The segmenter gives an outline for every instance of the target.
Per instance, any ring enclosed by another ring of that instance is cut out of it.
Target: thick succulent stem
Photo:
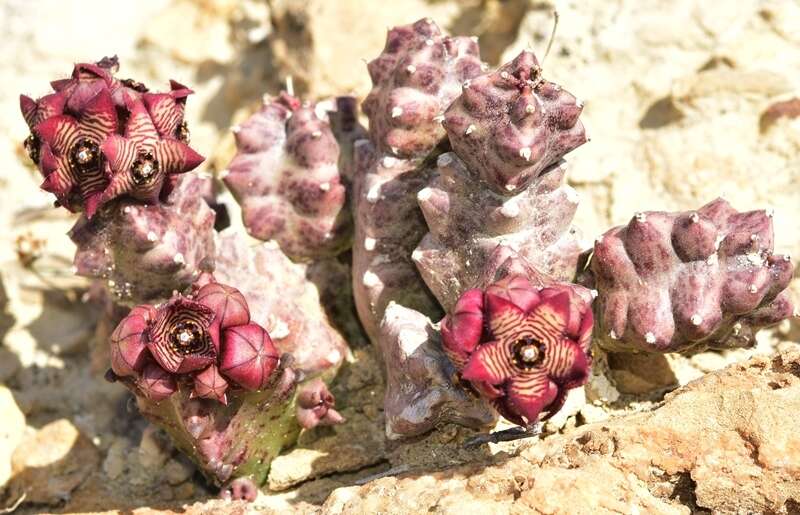
[[[160,300],[170,297],[173,291],[183,291],[197,279],[201,273],[213,270],[215,250],[213,229],[215,216],[202,197],[209,179],[186,177],[181,179],[166,203],[143,205],[133,201],[121,201],[102,208],[90,219],[83,215],[69,233],[77,248],[74,263],[76,274],[103,280],[116,302],[129,305]]]
[[[583,315],[592,299],[587,289],[558,281],[573,281],[581,249],[578,231],[570,225],[577,206],[578,194],[563,182],[565,170],[561,156],[585,142],[584,130],[578,119],[581,109],[573,96],[541,77],[541,70],[533,54],[525,52],[497,71],[465,81],[461,93],[445,112],[444,125],[454,151],[438,155],[437,169],[424,176],[428,184],[416,194],[428,231],[411,255],[417,269],[445,311],[457,317],[461,300],[473,288],[491,288],[514,267],[519,281],[532,281],[539,287],[562,293],[580,307],[580,315],[564,311],[555,319],[572,321],[588,319]],[[429,383],[438,384],[441,392],[461,391],[460,381],[469,380],[468,359],[477,348],[478,340],[458,359],[450,352],[451,365],[441,353],[438,366],[410,366],[405,363],[414,361],[395,351],[385,354],[387,370],[402,368],[402,376],[390,378],[386,394],[387,431],[401,436],[417,434],[447,421],[479,427],[480,417],[463,418],[451,407],[461,402],[462,415],[466,407],[454,393],[447,396],[447,402],[430,403],[424,393]],[[540,412],[553,413],[559,409],[566,391],[588,377],[588,342],[586,335],[592,329],[590,320],[588,329],[573,328],[572,338],[581,338],[581,357],[573,365],[577,375],[568,379],[556,377],[558,365],[551,365],[552,381],[543,376],[532,392],[521,395],[514,385],[515,377],[523,383],[530,378],[519,369],[502,377],[474,376],[470,387],[508,419],[520,424],[534,423]],[[384,320],[386,336],[396,336],[382,345],[404,347],[403,338],[390,330],[403,324],[395,312],[393,321],[387,314]],[[526,315],[518,317],[522,333],[529,313],[531,321],[537,318],[530,305],[514,307]],[[561,348],[539,340],[542,354],[559,353]],[[513,362],[513,355],[503,355],[498,362]],[[443,337],[455,334],[446,332],[447,317],[443,323]],[[455,367],[456,372],[441,373],[448,366]],[[455,344],[445,338],[445,349]],[[481,318],[491,319],[491,314],[481,314]],[[410,312],[403,316],[414,319]]]
[[[249,234],[261,240],[276,240],[287,255],[297,260],[306,260],[335,255],[349,246],[352,226],[346,196],[345,185],[339,169],[340,149],[325,113],[317,113],[320,106],[302,103],[297,99],[285,93],[274,99],[266,99],[262,108],[234,130],[238,152],[229,165],[224,177],[224,181],[242,207],[243,222]]]
[[[181,389],[167,399],[156,402],[142,396],[137,397],[138,410],[147,418],[167,432],[175,446],[192,460],[207,479],[220,487],[235,478],[250,478],[258,486],[265,482],[270,463],[280,451],[294,442],[300,429],[294,413],[295,394],[292,374],[283,374],[283,384],[278,384],[271,389],[234,396],[228,399],[228,404],[224,406],[213,400],[190,398],[189,392]]]
[[[445,109],[459,93],[463,82],[481,72],[476,41],[445,36],[431,20],[425,19],[410,25],[397,27],[389,31],[383,53],[367,65],[374,86],[362,106],[370,121],[370,141],[362,140],[355,143],[354,201],[356,232],[353,249],[353,289],[359,316],[371,340],[378,342],[380,321],[391,300],[435,318],[441,312],[421,279],[409,255],[426,231],[415,197],[433,173],[431,155],[434,159],[445,134],[441,125]]]
[[[774,324],[793,315],[793,306],[787,290],[794,268],[788,256],[773,255],[772,215],[765,211],[738,212],[722,199],[718,199],[694,211],[673,213],[659,212],[638,212],[626,226],[613,228],[597,239],[591,259],[590,278],[599,294],[595,308],[598,322],[596,341],[606,349],[620,351],[675,352],[693,351],[709,347],[716,348],[748,347],[755,344],[754,333],[760,328]]]

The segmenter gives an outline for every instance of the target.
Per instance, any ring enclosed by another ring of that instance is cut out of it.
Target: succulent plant
[[[430,165],[446,135],[441,124],[446,107],[459,95],[463,82],[481,73],[477,43],[472,38],[448,37],[428,18],[390,30],[382,54],[367,65],[374,86],[362,105],[369,119],[370,141],[363,140],[354,142],[353,159],[355,171],[353,190],[356,230],[353,249],[353,289],[359,316],[370,339],[378,341],[380,321],[389,302],[393,301],[433,317],[439,316],[441,311],[425,286],[410,258],[411,252],[427,230],[416,202],[416,195],[435,171]]]
[[[580,199],[576,191],[564,182],[566,167],[563,161],[552,165],[524,189],[511,196],[503,196],[489,189],[467,170],[464,162],[454,153],[445,153],[438,157],[438,172],[418,194],[417,199],[429,230],[413,252],[412,257],[421,275],[442,306],[447,310],[453,307],[460,294],[472,286],[490,262],[498,246],[509,248],[540,271],[557,280],[570,281],[574,279],[583,247],[580,231],[571,224]]]
[[[166,198],[174,185],[174,175],[193,169],[204,159],[188,146],[188,129],[183,119],[186,97],[193,92],[172,80],[170,93],[150,93],[144,85],[131,80],[118,80],[112,75],[118,68],[117,58],[105,58],[96,64],[83,63],[75,65],[71,78],[51,82],[54,92],[35,100],[24,95],[20,95],[20,108],[32,134],[25,141],[26,151],[45,177],[41,188],[54,194],[59,204],[72,211],[84,211],[90,219],[99,206],[123,194],[144,201],[154,201]]]
[[[168,432],[178,448],[190,456],[211,481],[221,485],[232,478],[248,477],[261,484],[269,462],[291,439],[296,430],[292,415],[296,374],[286,363],[291,361],[289,354],[281,358],[265,328],[251,320],[247,301],[239,290],[215,281],[212,276],[204,273],[189,295],[176,294],[167,302],[159,306],[137,305],[119,324],[110,337],[111,361],[110,379],[121,381],[135,393],[141,412]]]
[[[609,350],[640,350],[652,352],[680,352],[707,348],[729,348],[755,345],[754,331],[792,316],[793,308],[787,289],[794,268],[789,257],[773,254],[772,215],[766,211],[738,212],[722,199],[718,199],[697,210],[677,213],[643,212],[636,214],[626,226],[613,228],[596,240],[591,261],[591,272],[599,295],[596,303],[598,343]]]
[[[340,149],[325,115],[319,116],[314,105],[306,104],[283,92],[278,98],[266,99],[263,107],[242,124],[233,128],[238,152],[229,165],[223,180],[242,207],[243,222],[250,235],[262,240],[276,240],[288,256],[302,260],[335,255],[349,245],[351,230],[350,213],[346,206],[346,193],[339,169]]]
[[[498,70],[475,76],[464,82],[441,118],[453,152],[429,153],[426,172],[414,175],[425,187],[416,189],[416,200],[425,222],[423,237],[406,217],[394,232],[412,234],[418,243],[411,253],[414,265],[441,307],[451,317],[464,293],[474,288],[485,288],[514,269],[519,281],[536,279],[538,285],[562,284],[552,288],[570,289],[565,282],[574,280],[582,248],[578,231],[570,224],[577,208],[578,194],[563,182],[566,170],[561,157],[586,141],[584,129],[578,118],[582,109],[574,96],[542,78],[541,68],[531,52],[525,52]],[[389,378],[386,395],[387,433],[396,437],[416,435],[446,421],[475,427],[484,427],[491,418],[486,416],[487,405],[476,402],[476,393],[510,419],[521,424],[534,424],[540,410],[554,412],[571,382],[559,377],[537,400],[520,407],[507,402],[509,385],[522,371],[495,383],[479,380],[471,367],[463,377],[465,362],[449,362],[445,354],[428,351],[436,338],[429,335],[417,359],[395,347],[408,348],[397,328],[422,328],[425,317],[413,323],[421,314],[435,320],[435,309],[424,311],[404,301],[409,282],[405,279],[387,299],[409,308],[401,320],[399,308],[393,308],[393,321],[386,315],[379,338]],[[451,392],[459,391],[461,382],[471,378],[475,381],[466,400]],[[402,269],[393,262],[381,259],[378,265],[386,268],[384,278]],[[424,390],[434,383],[441,395],[434,404]],[[590,304],[589,290],[572,285],[582,299]],[[443,328],[440,346],[454,345]],[[357,216],[356,241],[360,240],[361,223],[366,216]],[[381,165],[396,165],[393,159],[384,157]],[[396,369],[405,370],[403,377],[393,377]],[[383,230],[388,225],[372,222]],[[413,361],[428,365],[409,366]],[[537,369],[537,374],[546,376],[547,372]],[[588,376],[588,359],[583,371]]]

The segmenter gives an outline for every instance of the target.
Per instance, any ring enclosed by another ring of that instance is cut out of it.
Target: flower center
[[[535,367],[542,362],[544,358],[545,348],[544,344],[532,337],[523,337],[514,342],[513,347],[513,361],[516,366],[527,369]]]
[[[131,172],[134,183],[140,186],[152,184],[157,176],[159,169],[159,163],[154,157],[151,151],[141,151],[131,167]]]
[[[123,86],[127,87],[136,91],[144,93],[149,91],[147,87],[143,83],[136,81],[132,79],[126,79],[119,81]]]
[[[90,140],[85,138],[78,141],[73,147],[69,157],[71,167],[75,170],[80,173],[96,169],[98,165],[99,157],[99,148],[97,144]]]
[[[199,351],[206,347],[205,342],[207,334],[203,328],[197,323],[193,321],[188,320],[177,323],[171,332],[169,337],[172,350],[183,355],[194,353]]]
[[[40,141],[37,135],[32,132],[24,141],[23,145],[30,158],[35,164],[39,165],[40,153]]]
[[[187,122],[183,121],[176,129],[176,138],[184,143],[189,144],[190,142],[190,133]]]

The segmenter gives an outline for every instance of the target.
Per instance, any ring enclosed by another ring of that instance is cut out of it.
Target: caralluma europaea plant
[[[679,352],[754,345],[754,332],[792,315],[793,307],[786,289],[794,270],[788,257],[775,255],[771,215],[765,211],[738,212],[721,199],[685,213],[640,212],[627,225],[608,230],[589,249],[572,223],[580,196],[566,182],[566,155],[589,141],[581,118],[584,102],[549,78],[537,57],[528,50],[494,70],[482,63],[476,39],[447,36],[429,19],[390,29],[383,52],[366,66],[373,85],[362,105],[369,129],[360,126],[355,97],[305,102],[286,92],[266,97],[260,109],[233,130],[238,151],[220,177],[240,205],[244,230],[260,244],[234,229],[216,233],[209,178],[186,174],[204,161],[190,146],[185,104],[192,90],[172,80],[168,92],[154,93],[138,81],[118,79],[116,58],[76,65],[71,77],[51,83],[54,91],[36,100],[22,95],[20,105],[31,135],[23,143],[57,204],[80,215],[70,235],[77,246],[76,272],[102,282],[119,316],[109,340],[111,378],[133,391],[141,412],[169,433],[173,441],[228,498],[253,499],[266,476],[270,461],[304,429],[345,422],[328,387],[349,348],[325,313],[336,312],[353,336],[356,316],[384,363],[386,434],[394,440],[419,435],[450,422],[485,431],[501,416],[522,428],[513,434],[526,435],[561,409],[569,391],[589,381],[594,352]]]

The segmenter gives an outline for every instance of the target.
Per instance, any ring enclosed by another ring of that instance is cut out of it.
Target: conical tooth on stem
[[[529,147],[521,147],[519,151],[519,155],[527,161],[530,161],[531,155],[531,148]]]
[[[391,115],[392,118],[396,118],[402,115],[403,114],[403,110],[400,106],[396,106],[392,108]]]
[[[474,124],[470,124],[466,129],[465,131],[465,135],[469,135],[473,133],[474,132],[476,128]]]
[[[366,288],[372,288],[380,284],[380,280],[378,276],[373,272],[368,270],[369,271],[365,272],[362,278],[362,282]]]
[[[503,203],[501,210],[500,210],[502,215],[508,218],[514,218],[518,216],[520,211],[519,207],[517,203],[513,198]]]

